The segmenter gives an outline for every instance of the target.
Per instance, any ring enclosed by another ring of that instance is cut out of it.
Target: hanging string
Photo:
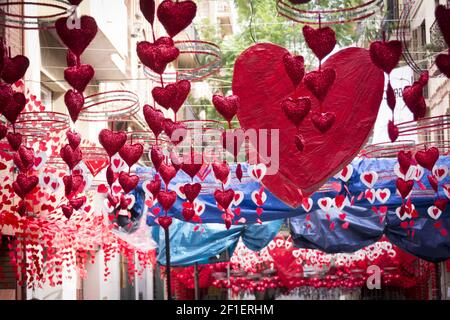
[[[253,0],[250,0],[250,9],[251,13],[249,25],[250,35],[254,43],[258,43],[257,42],[255,38],[253,26],[253,21],[255,13],[253,4]]]

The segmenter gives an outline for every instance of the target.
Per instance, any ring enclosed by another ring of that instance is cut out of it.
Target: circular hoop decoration
[[[415,140],[405,140],[401,141],[397,141],[393,143],[389,141],[390,142],[385,142],[374,144],[368,145],[359,152],[359,157],[372,158],[385,158],[396,157],[399,151],[411,150],[415,148],[416,144]]]
[[[139,143],[143,145],[144,149],[143,155],[141,158],[142,163],[149,167],[153,167],[153,164],[149,156],[149,152],[151,151],[152,146],[157,145],[164,149],[166,149],[170,143],[166,135],[162,133],[158,138],[157,142],[155,136],[152,131],[134,131],[132,132],[127,132],[127,141],[132,144]]]
[[[399,131],[399,137],[406,137],[410,138],[416,136],[419,141],[428,141],[433,138],[433,134],[437,136],[444,135],[445,131],[450,129],[450,115],[442,115],[438,116],[423,118],[416,121],[409,121],[397,124],[397,127]]]
[[[68,115],[62,113],[56,112],[44,112],[25,112],[20,114],[15,124],[15,129],[24,136],[28,138],[33,139],[45,137],[49,135],[50,129],[54,132],[58,132],[69,128],[70,124]]]
[[[194,56],[195,66],[189,66],[177,68],[176,72],[167,72],[162,75],[164,83],[173,83],[179,80],[200,81],[219,71],[222,64],[222,54],[220,48],[216,44],[209,42],[197,40],[185,40],[181,41],[174,41],[175,45],[180,51],[180,55],[189,55]],[[144,73],[147,78],[158,83],[161,81],[161,76],[150,69],[144,66]],[[181,60],[179,57],[177,61]]]
[[[136,114],[139,110],[139,98],[135,93],[125,90],[114,90],[116,91],[111,91],[94,94],[85,98],[85,104],[79,116],[79,121],[90,122],[97,122],[126,121],[130,121],[130,117]]]
[[[324,25],[340,24],[345,23],[360,21],[369,17],[380,11],[384,1],[382,0],[366,0],[362,3],[356,6],[349,7],[342,4],[342,7],[338,9],[325,9],[317,8],[317,4],[310,3],[298,5],[295,5],[288,0],[277,0],[277,12],[281,15],[289,19],[298,23],[313,25],[319,24],[319,16],[320,18],[320,23]]]
[[[82,146],[81,151],[83,155],[83,160],[82,160],[94,178],[104,169],[108,166],[109,162],[109,158],[106,152],[103,147],[87,146]]]
[[[66,0],[38,1],[0,1],[0,26],[7,28],[30,30],[43,30],[55,28],[55,23],[58,18],[70,16],[75,12],[76,7]],[[30,13],[26,13],[28,10]]]

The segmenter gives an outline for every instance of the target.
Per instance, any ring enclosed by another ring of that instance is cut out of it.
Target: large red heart
[[[95,72],[94,68],[88,64],[81,64],[83,65],[69,67],[64,70],[64,77],[67,82],[75,89],[80,92],[84,92],[87,86],[94,76]]]
[[[368,50],[357,48],[345,49],[330,57],[324,64],[323,68],[333,68],[336,72],[336,79],[323,103],[327,110],[334,112],[336,116],[335,123],[326,134],[321,134],[313,125],[308,114],[299,130],[306,142],[303,153],[298,152],[293,138],[297,132],[296,127],[284,116],[279,104],[288,97],[311,96],[312,110],[319,110],[319,103],[302,83],[294,93],[294,86],[285,71],[283,57],[288,50],[273,44],[258,44],[246,50],[237,60],[234,71],[233,92],[240,97],[241,107],[237,113],[242,129],[278,129],[280,137],[279,159],[272,159],[272,165],[278,165],[279,169],[276,174],[264,176],[263,183],[275,196],[293,207],[302,205],[298,190],[302,190],[304,197],[312,194],[332,176],[338,172],[352,160],[366,141],[374,125],[382,99],[384,86],[384,74],[371,62]]]
[[[172,109],[176,114],[187,98],[189,94],[191,89],[191,85],[189,81],[185,80],[181,80],[163,87],[155,87],[152,91],[152,95],[154,99],[158,104],[166,109]]]
[[[145,41],[139,42],[137,46],[137,54],[142,63],[149,68],[155,72],[161,75],[165,71],[167,64],[173,61],[179,56],[180,52],[178,48],[176,48],[172,39],[167,37],[161,37],[154,42],[156,43],[152,43]]]
[[[5,57],[3,69],[1,75],[2,78],[6,83],[13,84],[22,78],[25,74],[29,66],[29,60],[27,57],[20,55],[13,58]]]
[[[154,198],[156,198],[159,193],[161,189],[161,181],[158,176],[156,176],[155,179],[146,184],[146,186],[147,190],[151,192]],[[156,178],[157,177],[158,177],[158,179]]]
[[[176,145],[183,141],[187,134],[187,128],[185,124],[181,122],[175,122],[170,119],[164,119],[163,121],[163,125],[165,133],[170,137],[171,142],[175,145]]]
[[[195,2],[188,0],[189,1],[174,2],[171,0],[165,0],[158,6],[157,13],[158,18],[161,23],[169,35],[169,36],[173,37],[190,25],[193,19],[195,18],[197,9]]]
[[[58,19],[55,24],[56,30],[63,43],[78,57],[80,56],[95,37],[97,33],[98,29],[95,19],[89,16],[82,16],[80,19],[80,26],[73,28],[68,21],[69,17],[63,17]]]

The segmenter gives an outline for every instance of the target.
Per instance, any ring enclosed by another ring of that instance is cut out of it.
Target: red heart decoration
[[[228,123],[230,123],[237,113],[240,103],[239,97],[235,95],[228,96],[226,97],[219,95],[214,95],[212,99],[213,105],[214,105],[216,109]]]
[[[415,112],[413,113],[414,115],[414,121],[416,121],[420,119],[421,118],[425,117],[426,113],[427,106],[426,105],[425,98],[422,96],[419,100],[419,102],[417,103]]]
[[[64,44],[78,57],[82,56],[81,55],[95,37],[97,33],[98,29],[95,19],[89,16],[82,16],[79,21],[81,27],[73,28],[69,27],[68,19],[71,17],[63,17],[58,19],[55,24],[56,30],[58,35],[61,39]]]
[[[23,110],[25,107],[26,103],[26,99],[23,93],[17,92],[16,91],[13,96],[3,108],[2,113],[5,118],[11,123],[13,124],[16,122],[19,115]]]
[[[195,210],[193,208],[189,208],[185,207],[182,211],[183,218],[184,216],[185,221],[190,221],[195,215]]]
[[[29,66],[29,60],[26,56],[18,55],[13,58],[5,57],[2,71],[1,76],[4,81],[9,84],[14,84],[24,76]]]
[[[297,134],[294,139],[295,144],[298,151],[302,152],[304,149],[305,145],[305,141],[302,135],[301,134]]]
[[[177,196],[175,191],[167,191],[161,190],[158,194],[157,198],[159,203],[160,203],[165,212],[167,212],[171,209],[174,204],[176,200]]]
[[[13,188],[16,194],[23,199],[24,199],[26,195],[33,191],[34,188],[38,185],[39,179],[38,177],[34,176],[27,176],[26,174],[20,173],[19,173],[16,179],[16,180],[13,184]]]
[[[8,142],[13,150],[16,151],[18,150],[22,143],[22,134],[18,133],[8,133],[6,137]]]
[[[99,134],[99,141],[100,143],[107,152],[110,157],[111,157],[118,152],[119,152],[126,142],[127,138],[127,136],[125,132],[114,132],[108,129],[103,129]]]
[[[414,82],[412,86],[408,86],[404,87],[403,92],[403,99],[406,105],[412,113],[416,113],[418,104],[420,103],[422,98],[423,98],[423,86],[420,82],[416,81],[417,82]]]
[[[388,123],[388,135],[391,141],[391,142],[395,142],[397,139],[399,135],[399,131],[398,127],[394,124],[394,122],[390,120]]]
[[[168,216],[162,216],[158,218],[158,222],[161,227],[166,230],[169,228],[172,223],[172,217]]]
[[[34,163],[35,156],[34,155],[34,150],[30,148],[26,148],[23,145],[19,147],[18,152],[15,153],[13,157],[14,164],[18,167],[21,172],[25,173],[33,167]]]
[[[304,78],[304,82],[306,86],[311,92],[319,101],[323,101],[328,93],[336,78],[336,70],[329,68],[324,68],[317,71],[313,71],[307,74]]]
[[[110,186],[117,180],[118,176],[118,174],[114,172],[114,171],[111,165],[107,167],[106,175],[107,181]]]
[[[445,211],[448,201],[448,199],[437,199],[434,203],[434,204],[437,208],[443,212]]]
[[[437,23],[447,45],[448,46],[450,47],[450,9],[448,9],[443,5],[438,5],[435,10],[435,15]]]
[[[408,171],[412,163],[412,152],[410,151],[404,152],[406,151],[401,150],[400,152],[399,150],[398,156],[397,156],[400,168],[400,171],[404,174],[406,174]]]
[[[82,65],[69,67],[64,70],[64,77],[67,82],[75,89],[79,92],[84,92],[87,86],[94,76],[95,72],[94,68],[88,64],[80,64]]]
[[[163,122],[165,118],[163,112],[152,107],[148,105],[143,106],[143,111],[145,119],[148,125],[154,134],[157,139],[158,137],[163,130]]]
[[[84,196],[83,197],[72,199],[69,202],[72,207],[77,211],[81,209],[81,208],[86,202],[87,198]]]
[[[432,147],[428,149],[423,151],[423,150],[416,152],[415,157],[416,160],[418,164],[427,169],[431,171],[439,158],[439,151],[436,147]]]
[[[7,133],[8,130],[6,126],[2,124],[0,124],[0,140],[4,139],[6,137]]]
[[[176,176],[177,172],[177,171],[174,166],[170,164],[162,163],[160,166],[158,171],[162,178],[162,179],[167,187],[169,185],[171,180]]]
[[[336,80],[323,103],[336,114],[335,125],[324,135],[317,131],[311,121],[304,121],[300,129],[301,134],[308,142],[308,148],[314,152],[297,156],[298,152],[292,138],[298,133],[296,129],[279,109],[280,102],[290,96],[296,97],[309,96],[309,92],[304,85],[300,85],[295,92],[291,81],[285,71],[283,57],[288,50],[272,44],[257,44],[244,52],[236,61],[233,82],[233,92],[240,97],[241,107],[237,113],[242,129],[278,129],[280,136],[280,153],[278,163],[279,170],[276,174],[264,176],[263,183],[273,194],[286,203],[294,207],[301,205],[298,190],[301,189],[305,198],[315,191],[332,176],[338,172],[351,161],[365,143],[375,122],[384,91],[384,74],[372,64],[367,50],[358,48],[345,49],[328,58],[322,67],[336,70]],[[311,99],[313,109],[319,109],[319,102],[315,99]]]
[[[289,120],[297,127],[309,113],[311,109],[311,100],[307,97],[296,98],[296,99],[289,97],[281,103],[281,107],[284,113]]]
[[[243,172],[241,164],[239,163],[236,168],[236,176],[239,181],[242,182]]]
[[[153,0],[140,0],[140,9],[142,13],[148,22],[153,25],[155,16],[155,1]]]
[[[228,164],[225,161],[221,163],[213,162],[212,165],[213,171],[216,178],[218,180],[225,184],[227,182],[230,171]]]
[[[159,169],[165,158],[165,157],[160,147],[156,145],[153,145],[150,153],[151,159],[156,171],[159,171]]]
[[[69,205],[62,205],[61,208],[64,216],[68,219],[70,219],[73,213],[73,208]]]
[[[69,112],[71,118],[74,123],[78,120],[79,115],[84,105],[85,100],[83,94],[77,91],[71,89],[66,92],[64,99],[67,108]]]
[[[450,78],[450,54],[438,54],[436,58],[436,64],[439,70],[448,78]]]
[[[126,194],[128,194],[128,193],[136,188],[139,182],[139,177],[136,175],[131,175],[125,172],[121,172],[118,179],[120,185]]]
[[[69,129],[66,133],[66,136],[68,140],[70,146],[74,149],[78,148],[81,142],[81,136],[79,133],[73,132],[73,131]]]
[[[292,55],[288,52],[283,56],[283,61],[285,68],[285,70],[292,82],[295,87],[297,87],[301,82],[305,74],[304,59],[304,57],[300,55],[296,56]]]
[[[165,133],[169,136],[173,144],[177,145],[183,141],[187,133],[187,128],[184,123],[179,122],[175,122],[170,119],[164,119],[163,124],[164,129]]]
[[[412,180],[405,181],[404,179],[400,178],[398,178],[396,182],[396,186],[399,192],[403,199],[404,199],[408,196],[412,189],[414,184],[414,181]]]
[[[384,41],[376,41],[371,43],[370,48],[370,55],[372,62],[386,73],[390,73],[398,64],[402,54],[402,42],[395,40],[386,42]]]
[[[164,27],[168,34],[172,38],[191,24],[196,15],[197,7],[195,2],[189,0],[187,1],[178,1],[174,2],[170,0],[164,0],[158,7],[157,12],[157,16],[159,20]]]
[[[336,44],[336,36],[334,31],[330,27],[326,27],[314,29],[307,25],[305,25],[302,30],[303,31],[303,35],[308,46],[313,52],[320,61],[325,57],[332,52]]]
[[[429,182],[431,186],[435,193],[436,192],[437,194],[438,190],[438,182],[437,178],[433,175],[428,175],[427,177]]]
[[[125,143],[122,147],[119,152],[120,157],[126,162],[129,167],[133,166],[134,164],[138,162],[142,155],[144,149],[142,144],[133,144]]]
[[[396,104],[396,98],[394,90],[390,82],[388,82],[387,91],[386,90],[387,103],[389,107],[392,111],[394,111]]]
[[[132,203],[132,200],[133,199],[125,197],[122,193],[120,200],[120,208],[123,210],[127,210],[131,203]]]
[[[105,168],[108,166],[108,160],[105,158],[96,158],[94,159],[85,159],[84,162],[90,173],[95,177]]]
[[[63,160],[68,166],[70,170],[73,170],[77,164],[81,162],[82,158],[82,153],[80,149],[81,148],[72,149],[72,147],[68,144],[61,149],[60,154],[60,155]]]
[[[200,193],[202,187],[200,183],[195,183],[193,184],[185,184],[183,189],[185,196],[186,194],[186,199],[192,203],[193,203]]]
[[[184,161],[181,167],[182,170],[192,179],[198,174],[201,169],[203,165],[203,159],[202,154],[196,154],[192,153],[191,152],[189,161]]]
[[[157,198],[157,196],[159,193],[161,189],[161,181],[159,178],[157,179],[156,177],[160,177],[156,175],[155,179],[148,183],[147,182],[146,188],[147,186],[147,190],[151,192],[154,198]]]
[[[0,114],[4,108],[9,102],[12,98],[14,94],[14,92],[11,86],[12,85],[4,84],[6,83],[1,83],[0,86]]]
[[[336,119],[336,114],[333,112],[324,112],[326,113],[313,112],[311,118],[312,122],[317,129],[323,134],[327,132],[333,125]]]
[[[167,37],[161,37],[153,43],[146,41],[139,42],[137,46],[137,54],[142,63],[149,68],[155,72],[159,74],[163,74],[168,64],[175,60],[179,56],[180,52],[178,48],[176,48],[172,39]]]
[[[230,189],[226,189],[228,190],[216,190],[214,193],[214,197],[218,204],[225,210],[227,210],[229,207],[234,198],[235,193],[234,190]]]
[[[152,91],[152,95],[154,99],[158,104],[166,109],[172,109],[176,114],[186,100],[189,94],[191,89],[191,85],[189,81],[185,80],[181,80],[163,87],[155,87]]]

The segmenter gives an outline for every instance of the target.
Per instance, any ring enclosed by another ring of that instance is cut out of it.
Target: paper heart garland
[[[157,197],[158,201],[165,212],[168,212],[173,206],[176,200],[177,196],[175,191],[165,191],[163,190],[159,192]]]
[[[254,204],[260,207],[263,206],[267,199],[267,194],[263,191],[261,192],[260,190],[256,190],[252,192],[251,197],[252,200]]]
[[[316,71],[309,72],[304,78],[304,82],[306,86],[311,92],[319,101],[323,101],[327,95],[330,89],[334,83],[336,78],[336,71],[331,68],[323,68],[323,69]]]
[[[140,0],[140,9],[142,13],[148,22],[152,25],[153,25],[155,16],[155,1],[153,0]]]
[[[238,206],[241,204],[244,199],[244,195],[243,191],[235,191],[234,198],[232,204],[232,205],[237,207]]]
[[[114,132],[108,129],[103,129],[99,134],[99,141],[100,143],[107,152],[110,157],[111,157],[118,152],[119,152],[126,142],[127,138],[127,136],[125,132]]]
[[[266,176],[261,182],[279,199],[293,207],[301,205],[297,190],[302,190],[304,197],[308,196],[351,161],[365,143],[373,127],[382,98],[384,87],[384,74],[372,64],[367,50],[356,48],[345,49],[329,57],[322,67],[335,69],[336,73],[336,80],[322,104],[337,114],[334,126],[324,135],[319,132],[310,121],[304,121],[299,131],[308,143],[308,148],[315,152],[300,156],[292,139],[297,133],[296,129],[279,109],[280,102],[290,96],[295,97],[310,96],[309,91],[302,83],[295,91],[291,81],[284,68],[283,57],[287,52],[284,48],[271,44],[258,44],[246,50],[236,61],[233,82],[233,92],[240,97],[241,105],[237,115],[243,129],[278,129],[280,136],[279,169],[276,174]],[[312,99],[312,110],[319,109],[319,101]],[[362,92],[372,92],[370,96]]]
[[[301,206],[302,206],[303,210],[305,210],[305,212],[309,212],[312,208],[313,204],[313,199],[311,198],[303,198]]]
[[[448,78],[450,78],[450,54],[438,54],[436,58],[436,64],[439,70]]]
[[[78,120],[79,115],[83,107],[85,102],[83,94],[77,91],[71,89],[66,92],[64,99],[67,108],[69,112],[71,118],[74,123]]]
[[[448,167],[445,165],[439,166],[435,165],[433,169],[433,174],[437,179],[439,181],[443,181],[448,175]]]
[[[239,97],[235,95],[228,96],[226,97],[219,95],[214,95],[212,99],[213,104],[218,112],[228,123],[230,123],[237,113],[240,103]]]
[[[436,206],[432,206],[427,209],[428,216],[429,215],[432,219],[437,220],[438,220],[442,214],[442,211],[438,208]]]
[[[72,149],[72,147],[68,144],[61,149],[60,154],[60,155],[62,159],[68,166],[70,170],[73,170],[77,164],[78,165],[81,162],[82,158],[82,153],[80,149],[81,148]]]
[[[342,194],[338,195],[333,199],[333,204],[338,210],[342,210],[345,206],[349,204],[349,202],[346,196]],[[344,219],[346,218],[342,219],[340,220],[346,220]]]
[[[27,101],[23,93],[17,92],[15,93],[14,93],[11,99],[9,99],[7,104],[3,107],[2,112],[3,116],[11,123],[13,124],[16,122],[19,115],[23,110],[25,107]]]
[[[415,153],[415,158],[418,164],[427,169],[431,171],[432,171],[435,164],[439,158],[439,150],[435,147],[431,147],[431,148],[424,150],[419,151]]]
[[[379,202],[383,204],[387,202],[389,200],[391,193],[389,189],[385,188],[383,189],[377,189],[376,192],[376,198]]]
[[[447,45],[448,46],[450,47],[450,9],[448,9],[443,5],[438,5],[435,10],[435,15],[437,23]]]
[[[261,163],[259,164],[253,165],[249,165],[248,168],[248,174],[251,179],[255,181],[260,182],[263,180],[266,175],[267,171],[267,167],[265,164]]]
[[[94,68],[88,64],[82,64],[80,65],[69,67],[64,70],[64,79],[75,89],[79,92],[84,92],[87,86],[94,76],[95,72]]]
[[[227,210],[232,202],[233,202],[235,192],[231,189],[226,189],[228,190],[216,190],[214,193],[214,197],[217,203],[225,210]]]
[[[411,216],[406,210],[405,206],[401,206],[401,207],[396,208],[395,212],[398,218],[402,221],[403,221],[409,218],[410,220]]]
[[[139,182],[139,177],[136,175],[131,175],[125,172],[121,172],[118,179],[120,185],[126,194],[127,194],[136,188]]]
[[[180,53],[179,49],[175,47],[174,43],[172,39],[168,37],[161,37],[154,42],[156,43],[151,43],[147,41],[142,41],[137,44],[137,54],[142,63],[156,73],[163,74],[168,64],[172,62],[177,59]]]
[[[376,198],[376,190],[374,189],[367,189],[364,194],[365,198],[369,201],[369,203],[373,204],[375,202]]]
[[[156,138],[157,138],[164,129],[163,124],[163,122],[165,118],[163,112],[146,104],[143,108],[144,117],[148,125],[154,134]]]
[[[370,189],[371,188],[375,185],[378,179],[378,176],[377,172],[373,171],[369,171],[371,172],[365,172],[361,173],[360,178],[361,182],[368,188]]]
[[[315,29],[307,25],[305,25],[302,30],[305,40],[308,46],[313,52],[320,61],[325,57],[332,52],[336,44],[336,36],[334,31],[330,27],[326,27]]]
[[[305,74],[304,57],[299,55],[297,56],[291,55],[288,51],[283,57],[283,61],[285,68],[285,70],[292,82],[295,87],[297,87],[301,82]]]
[[[353,166],[350,164],[349,164],[341,170],[338,174],[338,178],[342,180],[344,182],[348,182],[352,175],[354,170]]]
[[[133,207],[135,203],[135,196],[133,195],[123,195],[122,193],[120,200],[120,208],[123,210],[131,210]]]
[[[29,66],[29,59],[22,55],[18,55],[13,58],[5,57],[4,59],[3,68],[1,72],[1,77],[6,83],[10,84],[14,84],[24,76]]]
[[[281,103],[281,107],[284,113],[289,120],[297,127],[309,113],[311,109],[311,100],[307,97],[302,97],[296,99],[289,97]]]
[[[82,56],[81,55],[96,36],[98,29],[95,19],[89,16],[81,16],[80,21],[80,28],[69,28],[70,23],[68,23],[68,19],[71,19],[71,17],[63,17],[58,19],[55,24],[56,30],[58,35],[62,41],[71,51],[74,54],[78,57]]]
[[[136,163],[138,162],[141,157],[143,153],[144,148],[142,144],[136,143],[138,144],[133,144],[125,143],[122,147],[119,152],[120,157],[126,162],[129,167],[131,167]]]
[[[185,1],[178,1],[174,2],[170,0],[164,0],[158,7],[157,12],[157,16],[159,20],[164,27],[168,34],[172,38],[182,31],[191,24],[196,15],[197,7],[195,2],[189,0]]]
[[[376,41],[371,43],[370,48],[370,55],[371,59],[374,64],[385,72],[390,73],[398,64],[402,54],[402,42],[395,40],[391,41]]]
[[[328,212],[330,209],[333,203],[333,200],[329,197],[324,197],[319,199],[318,199],[317,203],[321,210]]]
[[[193,203],[200,193],[202,187],[200,183],[197,183],[193,184],[185,184],[183,190],[187,200]]]
[[[181,80],[163,87],[157,87],[153,88],[152,93],[153,98],[158,104],[166,109],[172,109],[176,114],[186,100],[189,94],[191,89],[191,85],[189,81],[185,80]]]

